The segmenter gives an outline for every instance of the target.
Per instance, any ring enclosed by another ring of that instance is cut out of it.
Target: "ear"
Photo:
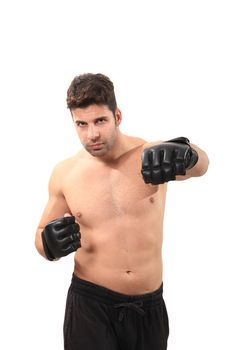
[[[121,112],[119,108],[116,108],[115,115],[115,120],[116,126],[119,126],[122,120],[122,116]]]

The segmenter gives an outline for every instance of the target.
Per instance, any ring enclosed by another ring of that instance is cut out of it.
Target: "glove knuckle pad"
[[[188,139],[183,137],[173,139],[151,147],[144,150],[142,158],[142,175],[145,183],[160,184],[171,180],[175,180],[177,175],[185,175],[187,169],[193,166],[197,162],[198,156],[192,154],[194,153],[191,147]]]

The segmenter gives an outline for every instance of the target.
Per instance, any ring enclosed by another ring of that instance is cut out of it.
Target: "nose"
[[[99,140],[97,139],[101,136],[100,135],[99,131],[97,127],[93,125],[89,125],[88,130],[88,140],[93,141]]]

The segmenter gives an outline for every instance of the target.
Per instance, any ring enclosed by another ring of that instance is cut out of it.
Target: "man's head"
[[[98,73],[98,74],[87,73],[75,77],[72,82],[67,92],[67,106],[71,111],[76,108],[84,108],[89,106],[93,104],[100,105],[107,105],[109,109],[115,116],[115,112],[117,105],[114,90],[114,86],[110,79],[106,76],[102,74]]]
[[[68,90],[67,97],[67,105],[71,112],[76,129],[81,142],[84,147],[92,156],[99,157],[104,157],[113,155],[119,133],[118,127],[121,121],[121,113],[116,103],[113,84],[109,79],[109,78],[101,74],[94,74],[88,73],[75,77]]]

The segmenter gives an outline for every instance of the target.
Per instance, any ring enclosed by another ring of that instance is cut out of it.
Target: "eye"
[[[81,127],[81,128],[86,126],[88,124],[82,121],[76,121],[76,125],[79,127]]]
[[[102,124],[106,122],[106,118],[100,118],[96,120],[96,124]]]

